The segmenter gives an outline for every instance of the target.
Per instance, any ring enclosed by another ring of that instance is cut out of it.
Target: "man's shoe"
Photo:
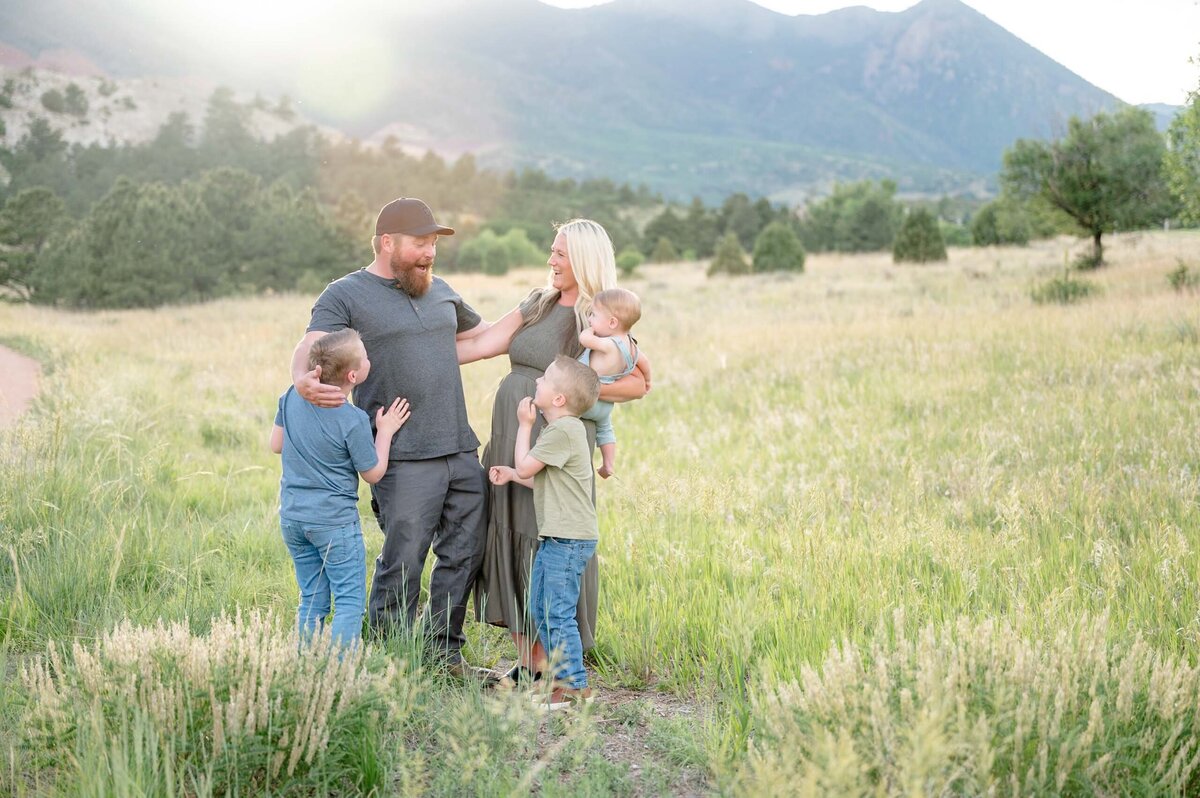
[[[541,712],[560,711],[574,709],[580,709],[595,702],[595,695],[591,687],[579,688],[574,688],[562,686],[556,686],[548,691],[539,691],[532,696],[532,701],[534,708]]]

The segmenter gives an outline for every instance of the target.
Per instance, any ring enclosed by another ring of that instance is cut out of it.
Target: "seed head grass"
[[[1129,684],[1146,684],[1156,661],[1192,668],[1200,656],[1200,435],[1200,306],[1166,278],[1200,243],[1195,231],[1114,235],[1106,266],[1087,275],[1099,290],[1077,305],[1034,304],[1029,288],[1057,275],[1077,244],[1064,238],[1020,248],[952,249],[948,263],[896,267],[887,255],[810,255],[804,274],[707,278],[702,264],[644,265],[627,283],[644,301],[638,337],[656,366],[653,391],[614,413],[620,443],[616,477],[599,482],[601,598],[593,671],[599,683],[670,691],[701,704],[704,722],[662,750],[704,750],[714,789],[733,791],[768,785],[772,739],[801,739],[785,723],[804,675],[837,651],[858,662],[864,691],[877,661],[909,662],[924,634],[946,657],[983,629],[1050,662],[1063,646],[1096,645],[1079,620],[1103,618],[1104,657],[1136,670]],[[313,297],[279,296],[148,311],[82,313],[0,304],[0,340],[24,340],[49,362],[33,412],[0,436],[0,642],[11,664],[54,651],[72,674],[115,630],[162,629],[206,639],[222,618],[261,611],[286,620],[294,611],[297,587],[277,526],[279,463],[264,445]],[[982,703],[964,682],[901,713],[902,695],[921,696],[914,679],[895,677],[887,703],[889,745],[914,755],[906,770],[864,783],[857,774],[869,727],[844,725],[821,739],[821,778],[900,795],[918,781],[1051,791],[1066,771],[1065,792],[1101,792],[1116,779],[1175,790],[1191,759],[1133,766],[1127,735],[1181,751],[1191,727],[1166,725],[1141,686],[1126,726],[1109,723],[1108,687],[1098,687],[1106,727],[1085,753],[1064,737],[1042,765],[1037,742],[1010,764],[1017,719],[1049,731],[1056,699],[1013,693],[999,675],[991,710],[969,713],[975,738],[945,719],[944,707]],[[476,694],[446,687],[417,669],[416,719],[384,735],[404,757],[375,757],[374,777],[436,794],[505,793],[516,788],[622,791],[626,776],[586,757],[584,732],[550,762],[541,735],[488,716],[457,752],[447,739],[490,711]],[[231,747],[247,767],[220,765],[210,743],[173,741],[161,724],[183,707],[190,725],[212,704],[256,707],[218,715],[225,742],[261,732],[260,680],[232,692],[181,696],[166,681],[127,712],[91,717],[91,699],[73,707],[75,735],[96,738],[43,772],[65,774],[119,759],[124,795],[151,781],[206,795],[236,771],[258,787],[272,770],[280,741]],[[546,278],[543,270],[518,270],[503,278],[450,274],[453,286],[488,319],[498,318]],[[500,358],[462,369],[471,424],[486,441],[495,387],[509,366]],[[504,631],[468,622],[467,659],[487,666],[513,655]],[[1064,692],[1059,734],[1083,734],[1093,703]],[[315,767],[320,750],[316,708],[292,774]],[[363,489],[361,508],[370,562],[382,544]],[[7,687],[1,706],[15,707],[36,683]],[[285,777],[300,731],[294,731],[278,771]],[[564,775],[566,760],[592,763]]]
[[[1107,618],[1084,619],[1046,639],[1026,639],[1004,621],[963,619],[939,626],[928,625],[910,638],[901,614],[867,646],[835,645],[818,666],[803,666],[796,679],[783,678],[754,697],[755,737],[739,773],[736,792],[747,795],[1075,795],[1193,795],[1200,786],[1200,669],[1176,656],[1161,656],[1136,633],[1129,643],[1112,643]]]
[[[28,697],[24,725],[29,753],[65,770],[81,756],[101,767],[98,773],[79,773],[80,778],[113,778],[113,788],[125,783],[131,759],[161,763],[149,769],[159,786],[186,793],[189,784],[203,784],[207,793],[289,791],[300,788],[370,793],[383,783],[364,783],[363,777],[383,770],[361,760],[362,753],[381,756],[383,732],[404,724],[413,713],[420,684],[394,662],[376,673],[363,667],[361,649],[330,653],[328,639],[301,648],[295,634],[281,634],[271,617],[254,612],[216,618],[205,635],[195,635],[181,622],[141,627],[123,621],[91,644],[75,641],[68,654],[52,641],[45,654],[21,667],[21,681]]]

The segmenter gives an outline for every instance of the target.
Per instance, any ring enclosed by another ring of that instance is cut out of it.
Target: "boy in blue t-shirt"
[[[386,472],[392,438],[410,416],[407,399],[398,398],[376,414],[376,436],[372,443],[369,417],[363,410],[348,403],[332,408],[318,407],[301,398],[293,386],[280,399],[270,439],[270,450],[282,456],[280,515],[282,535],[293,560],[300,594],[297,622],[301,639],[308,639],[323,626],[333,600],[332,640],[343,645],[355,645],[361,636],[366,574],[365,551],[358,511],[358,477],[374,485]],[[319,338],[309,351],[309,370],[316,369],[322,382],[340,387],[346,395],[369,374],[370,362],[358,333],[348,328]]]

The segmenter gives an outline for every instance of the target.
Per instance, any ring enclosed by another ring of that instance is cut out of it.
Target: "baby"
[[[594,297],[589,315],[590,327],[579,334],[579,340],[584,349],[579,361],[589,366],[599,375],[601,384],[611,384],[632,372],[639,361],[649,389],[650,377],[650,363],[640,352],[629,331],[641,316],[640,300],[636,294],[625,289],[615,288],[601,291]],[[598,401],[580,417],[596,423],[596,441],[602,453],[602,465],[597,473],[604,479],[615,473],[616,440],[611,421],[613,402]]]

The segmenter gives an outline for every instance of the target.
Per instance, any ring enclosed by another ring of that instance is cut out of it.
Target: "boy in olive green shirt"
[[[586,432],[579,416],[597,402],[600,380],[592,369],[566,356],[559,356],[536,382],[536,394],[518,405],[518,431],[515,446],[514,468],[495,466],[488,476],[498,486],[514,480],[533,488],[540,543],[530,578],[530,608],[542,647],[557,657],[555,679],[548,680],[551,690],[534,696],[535,703],[545,709],[560,709],[592,701],[576,618],[581,578],[586,563],[594,554],[598,537],[597,517],[591,495],[593,465]],[[535,446],[530,446],[532,427],[539,409],[546,421]]]

